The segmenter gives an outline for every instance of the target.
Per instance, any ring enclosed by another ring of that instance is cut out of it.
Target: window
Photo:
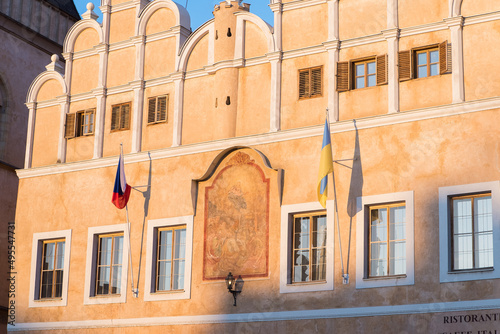
[[[453,263],[453,270],[463,270],[493,267],[493,233],[492,218],[491,193],[486,194],[451,197],[451,219]]]
[[[111,132],[116,131],[122,130],[126,130],[130,128],[130,114],[131,102],[125,103],[112,106],[111,125]]]
[[[376,86],[376,64],[375,60],[366,61],[354,63],[354,76],[355,89]]]
[[[117,224],[113,225],[92,227],[88,227],[88,241],[85,273],[84,300],[85,305],[93,304],[122,303],[126,302],[126,291],[128,275],[129,237],[127,224]]]
[[[414,284],[414,234],[413,191],[358,197],[357,204],[356,227],[357,231],[356,238],[356,288],[367,288]]]
[[[315,281],[324,281],[326,278],[326,239],[327,235],[326,231],[327,225],[325,212],[316,212],[314,213],[300,214],[294,215],[293,230],[293,249],[292,264],[293,270],[292,279],[292,283]]]
[[[499,181],[447,187],[439,188],[439,229],[440,251],[440,282],[462,281],[482,279],[500,278],[499,264],[500,250],[493,242],[499,233],[498,224],[500,217],[500,188]]]
[[[111,234],[109,235],[100,235],[98,243],[98,262],[96,268],[97,273],[96,274],[97,278],[96,283],[96,295],[120,294],[121,290],[122,259],[123,249],[123,234]]]
[[[29,289],[29,307],[42,307],[65,306],[67,305],[69,261],[70,257],[71,234],[71,230],[58,231],[38,233],[33,234],[32,250],[30,284]]]
[[[185,216],[181,217],[158,219],[148,221],[147,234],[146,263],[146,275],[144,291],[144,300],[149,301],[184,299],[190,299],[192,254],[193,242],[193,216]]]
[[[166,122],[167,120],[168,94],[163,96],[153,97],[148,99],[148,124],[153,124],[161,122]]]
[[[66,125],[65,138],[71,138],[90,135],[94,134],[94,119],[95,109],[88,109],[83,111],[79,111],[75,113],[70,113],[66,114]]]
[[[374,56],[367,58],[355,60],[338,62],[337,65],[337,91],[342,92],[354,89],[358,89],[387,84],[387,72],[388,70],[387,65],[388,63],[386,54],[378,56]]]
[[[322,67],[316,67],[300,70],[299,71],[299,99],[317,97],[322,95]]]
[[[327,201],[326,212],[318,202],[295,204],[282,206],[281,217],[280,275],[280,293],[286,293],[312,291],[324,291],[333,289],[334,240],[333,201]]]
[[[65,242],[63,238],[58,240],[51,240],[43,241],[40,288],[40,299],[49,298],[60,298],[62,295],[62,291],[64,268],[64,252]]]
[[[446,41],[441,43],[423,47],[416,48],[399,52],[399,77],[400,81],[410,80],[416,78],[421,78],[440,75],[451,72],[451,47]]]
[[[158,238],[156,265],[156,291],[163,291],[182,290],[184,286],[184,272],[185,264],[186,242],[186,227],[184,226],[170,227],[159,228],[157,232]]]
[[[369,257],[369,264],[368,277],[379,277],[399,275],[404,275],[406,272],[406,235],[405,231],[406,227],[405,220],[406,216],[404,203],[398,204],[375,206],[369,207],[369,243],[368,247]]]

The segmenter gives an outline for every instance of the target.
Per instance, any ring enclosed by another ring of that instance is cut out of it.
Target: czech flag
[[[126,206],[129,199],[131,188],[126,182],[125,176],[124,169],[123,157],[121,153],[120,154],[117,171],[115,181],[112,199],[112,203],[119,209],[123,209]]]
[[[317,192],[318,196],[318,200],[323,207],[326,208],[326,202],[328,194],[328,174],[333,172],[333,162],[331,144],[330,134],[329,127],[327,120],[325,120],[324,132],[323,137],[322,147],[320,161],[319,171]]]

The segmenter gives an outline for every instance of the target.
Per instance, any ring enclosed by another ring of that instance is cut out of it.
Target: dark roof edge
[[[57,8],[63,12],[67,14],[78,21],[82,18],[80,16],[79,14],[73,1],[74,0],[41,0]]]

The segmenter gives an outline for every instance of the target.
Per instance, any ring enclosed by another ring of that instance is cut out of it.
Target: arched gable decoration
[[[244,149],[248,149],[252,150],[258,154],[262,159],[264,166],[277,172],[278,174],[278,188],[280,204],[281,206],[282,201],[284,170],[282,169],[276,169],[272,167],[268,158],[261,152],[251,147],[243,146],[235,146],[224,150],[217,155],[212,162],[205,173],[200,178],[192,180],[191,190],[193,209],[194,215],[196,215],[196,207],[198,195],[198,184],[211,178],[214,174],[217,169],[224,159],[230,154],[235,151]]]
[[[98,33],[99,39],[99,43],[103,43],[104,39],[104,34],[101,25],[96,21],[92,19],[84,19],[79,21],[72,26],[68,32],[64,41],[63,47],[64,53],[70,53],[74,51],[74,46],[77,38],[82,31],[88,28],[92,28]]]
[[[190,55],[194,48],[200,40],[208,34],[213,37],[214,31],[214,18],[213,20],[208,21],[200,27],[186,40],[179,53],[179,61],[176,68],[176,71],[181,72],[185,72],[187,68],[187,63]],[[214,50],[214,45],[213,41],[214,39],[210,37],[209,40],[208,61],[207,61],[209,65],[213,64]]]
[[[243,27],[244,22],[247,21],[251,22],[257,26],[264,34],[267,41],[268,53],[276,52],[275,41],[273,35],[273,28],[260,17],[252,13],[244,11],[234,13],[237,17],[237,26]],[[237,28],[237,31],[243,31],[241,30]],[[245,36],[240,36],[243,38]]]
[[[26,100],[26,103],[32,103],[36,102],[37,96],[40,89],[44,83],[48,81],[53,79],[57,81],[61,84],[63,95],[66,95],[68,92],[66,83],[63,77],[59,72],[55,71],[45,71],[38,75],[32,83],[29,88]]]
[[[461,15],[461,8],[463,0],[449,0],[450,6],[450,17],[456,17]]]
[[[155,11],[161,8],[167,8],[171,10],[174,14],[176,18],[176,25],[181,26],[189,30],[190,28],[190,18],[189,14],[186,9],[182,6],[170,0],[156,0],[152,2],[145,6],[139,15],[139,21],[136,27],[136,35],[144,36],[146,33],[146,27],[149,20]]]

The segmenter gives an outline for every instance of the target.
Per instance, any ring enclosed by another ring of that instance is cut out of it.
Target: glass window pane
[[[111,293],[114,294],[118,294],[120,293],[121,283],[121,266],[113,266],[113,273],[111,283]]]
[[[418,78],[427,77],[427,66],[420,66],[419,68],[418,66],[418,71],[417,76]]]
[[[118,264],[122,265],[122,258],[123,240],[123,236],[116,236],[118,237],[114,237],[113,256],[113,264],[117,265]]]
[[[427,63],[427,54],[426,52],[422,52],[417,54],[417,65],[426,65]]]
[[[372,87],[376,85],[376,76],[374,75],[369,75],[367,78],[367,87]]]
[[[431,63],[435,63],[439,62],[439,51],[437,50],[433,51],[430,51],[430,61]]]
[[[370,62],[368,63],[367,64],[367,74],[375,74],[376,72],[376,67],[375,62]]]
[[[433,76],[439,75],[439,65],[437,64],[431,64],[430,67],[430,75]]]
[[[468,199],[455,199],[453,202],[453,230],[454,234],[468,233],[472,233],[472,203],[471,199],[467,198]]]
[[[356,88],[364,88],[365,86],[365,80],[364,76],[362,77],[357,77],[356,80]]]
[[[469,269],[473,268],[473,263],[472,240],[472,234],[466,234],[464,235],[455,235],[454,240],[454,269],[458,270],[463,269]]]
[[[50,242],[52,243],[45,243],[44,246],[44,253],[43,270],[53,270],[54,268],[55,245],[56,244],[52,242]]]
[[[476,245],[475,254],[475,262],[476,268],[480,268],[493,267],[493,231],[489,232],[479,233],[475,235],[475,247]]]
[[[474,228],[476,232],[492,231],[493,227],[492,222],[492,207],[491,196],[486,197],[474,198],[475,215],[474,220],[475,221]]]
[[[355,65],[356,71],[355,69],[356,76],[364,76],[365,72],[365,64],[357,64],[359,65]]]
[[[385,260],[371,260],[370,263],[370,276],[374,277],[381,276],[387,276],[387,260],[383,259]]]
[[[58,242],[57,245],[57,252],[56,265],[56,269],[62,269],[64,265],[64,256],[65,242]]]

